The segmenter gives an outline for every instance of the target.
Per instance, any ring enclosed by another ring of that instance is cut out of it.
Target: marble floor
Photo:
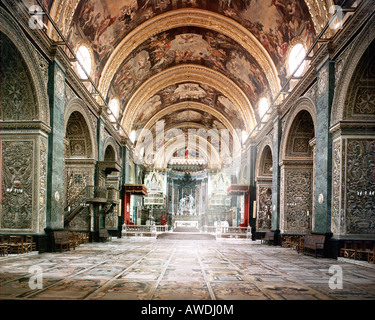
[[[358,265],[338,260],[311,257],[302,255],[291,249],[265,245],[257,241],[234,239],[206,240],[171,240],[143,238],[129,238],[115,239],[105,243],[86,243],[68,252],[39,254],[35,253],[4,257],[0,257],[0,299],[23,300],[50,300],[57,299],[92,300],[259,300],[375,300],[375,269],[373,265]],[[331,277],[341,274],[336,271],[342,271],[342,288],[330,288]],[[332,267],[336,272],[330,271]]]

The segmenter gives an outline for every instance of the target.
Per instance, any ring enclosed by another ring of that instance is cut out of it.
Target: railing
[[[215,234],[217,238],[223,238],[227,237],[234,238],[251,238],[251,227],[231,227],[217,226],[219,227],[211,226],[205,226],[202,228],[202,232],[207,233]],[[168,225],[123,225],[122,231],[125,235],[128,234],[137,235],[144,236],[142,235],[151,236],[156,236],[157,232],[158,233],[168,232]]]
[[[119,193],[117,189],[113,187],[88,186],[82,189],[78,195],[71,200],[64,210],[64,224],[68,224],[83,208],[88,206],[90,202],[101,202],[114,203],[118,202],[119,197]]]
[[[123,225],[122,229],[124,233],[136,233],[140,234],[147,233],[153,233],[151,234],[166,232],[168,231],[168,225]]]
[[[207,233],[216,234],[216,237],[220,238],[223,237],[233,237],[237,238],[239,237],[243,238],[245,235],[247,239],[248,238],[251,237],[251,228],[249,227],[239,227],[219,226],[204,226],[203,228],[203,232]]]

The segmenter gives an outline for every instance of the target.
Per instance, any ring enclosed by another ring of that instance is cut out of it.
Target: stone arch
[[[97,159],[98,152],[97,149],[97,145],[95,135],[95,128],[90,118],[92,117],[89,112],[85,103],[81,99],[77,98],[71,99],[66,107],[64,121],[64,125],[65,131],[67,130],[68,122],[70,118],[73,113],[79,113],[82,118],[81,120],[84,122],[87,127],[87,132],[88,136],[86,137],[87,141],[90,141],[91,147],[91,151],[87,154],[87,158],[93,159]]]
[[[38,119],[49,125],[50,122],[49,117],[49,105],[47,93],[48,71],[48,62],[42,58],[30,44],[28,40],[19,26],[9,14],[5,10],[1,10],[0,15],[0,32],[7,36],[21,55],[26,65],[33,83],[38,112]]]
[[[298,114],[302,111],[308,112],[311,117],[313,124],[315,134],[316,130],[316,109],[314,104],[310,98],[304,97],[300,97],[297,101],[292,109],[289,113],[285,122],[283,129],[282,137],[280,145],[280,157],[281,161],[285,160],[291,156],[287,154],[288,152],[288,139],[290,135],[291,129]]]
[[[283,134],[280,150],[281,155],[280,168],[281,175],[280,186],[280,227],[281,233],[298,234],[303,234],[310,233],[312,229],[313,218],[314,184],[314,155],[312,143],[314,139],[316,130],[316,116],[315,107],[309,98],[300,98],[292,109],[286,121]]]
[[[272,225],[272,166],[273,162],[272,155],[272,140],[270,136],[266,136],[258,147],[256,166],[255,172],[256,188],[257,216],[256,223],[256,227],[257,231],[266,231],[271,229]]]
[[[332,112],[337,113],[331,128],[333,134],[332,151],[332,201],[331,230],[334,235],[344,238],[358,238],[371,236],[375,235],[375,199],[373,195],[375,188],[374,174],[375,170],[375,106],[373,102],[375,87],[375,57],[374,53],[375,43],[375,22],[363,29],[346,60],[351,64],[345,63],[343,74],[338,82],[343,88],[337,86]]]
[[[269,150],[269,151],[271,155],[271,168],[272,166],[272,139],[270,136],[266,136],[262,141],[258,147],[256,164],[256,168],[255,170],[256,174],[256,178],[259,176],[263,176],[262,172],[264,171],[262,164],[264,162],[265,158],[265,152]],[[270,172],[272,176],[272,171],[270,171]]]
[[[332,105],[331,116],[331,127],[335,125],[343,119],[346,96],[354,74],[355,74],[358,64],[368,48],[370,43],[375,40],[375,20],[371,19],[366,25],[356,39],[351,45],[348,53],[342,66],[342,71],[335,87],[335,92]]]
[[[110,136],[105,140],[104,145],[104,161],[119,161],[118,148],[117,148],[115,139],[112,137]]]
[[[71,99],[66,107],[64,119],[65,137],[64,168],[63,182],[64,184],[64,207],[70,207],[83,191],[86,190],[86,194],[93,192],[95,168],[97,157],[97,149],[93,126],[89,112],[84,102],[78,98]],[[90,230],[90,213],[91,207],[82,210],[69,224],[69,229],[76,231],[86,231]]]

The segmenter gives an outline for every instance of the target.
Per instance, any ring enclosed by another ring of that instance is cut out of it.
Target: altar
[[[184,221],[179,220],[175,220],[177,221],[174,221],[174,228],[199,228],[199,226],[198,221],[188,221],[182,220]]]

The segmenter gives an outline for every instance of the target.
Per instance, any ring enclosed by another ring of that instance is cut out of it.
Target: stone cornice
[[[49,134],[51,130],[51,128],[43,122],[41,121],[1,121],[0,124],[0,132],[3,134],[7,133],[22,134],[22,133],[29,134],[31,130],[32,131],[40,131]]]
[[[361,120],[356,121],[348,120],[343,120],[330,127],[330,133],[335,134],[333,135],[342,134],[352,134],[371,135],[375,135],[375,121]]]

